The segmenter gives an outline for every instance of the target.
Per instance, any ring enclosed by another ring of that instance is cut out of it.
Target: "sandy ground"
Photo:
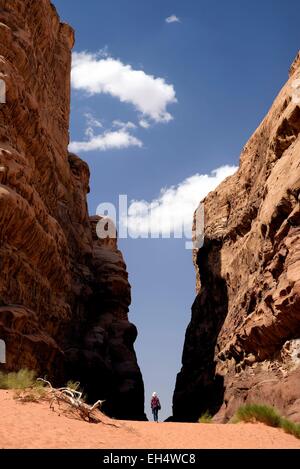
[[[77,415],[66,413],[57,407],[55,411],[49,409],[49,402],[45,401],[38,403],[22,403],[14,400],[14,392],[0,390],[0,448],[7,448],[100,448],[104,449],[145,448],[175,449],[186,448],[217,449],[242,448],[300,448],[300,441],[290,435],[285,434],[282,430],[276,429],[259,424],[207,424],[131,422],[112,420],[102,415],[103,423],[94,424],[82,421]]]

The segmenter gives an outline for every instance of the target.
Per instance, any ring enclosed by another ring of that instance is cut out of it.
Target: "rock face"
[[[68,153],[69,133],[71,51],[74,41],[74,32],[68,25],[60,23],[57,13],[49,0],[0,0],[0,79],[6,82],[6,103],[0,105],[0,338],[5,340],[7,349],[6,370],[15,370],[24,367],[33,368],[60,384],[68,378],[77,379],[83,384],[91,399],[107,399],[107,411],[112,415],[125,418],[144,418],[144,392],[142,379],[133,347],[137,332],[127,317],[130,295],[126,266],[114,240],[98,240],[95,229],[98,219],[89,219],[86,198],[89,188],[89,170],[87,165],[76,156]]]
[[[193,253],[197,276],[197,296],[192,307],[192,318],[186,333],[181,371],[178,375],[173,402],[174,419],[196,421],[204,411],[209,410],[217,421],[227,421],[243,402],[262,402],[275,406],[285,415],[296,421],[300,421],[300,134],[300,58],[299,53],[290,70],[290,78],[276,99],[266,117],[244,148],[240,160],[239,170],[208,195],[204,202],[205,218],[204,246]]]

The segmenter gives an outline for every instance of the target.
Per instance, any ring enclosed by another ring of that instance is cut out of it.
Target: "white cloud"
[[[165,19],[165,20],[167,23],[171,23],[180,22],[180,20],[177,16],[173,14],[173,15],[170,16]]]
[[[135,70],[129,65],[124,64],[120,60],[109,57],[103,57],[103,54],[95,54],[87,52],[73,53],[72,68],[72,85],[74,89],[85,91],[92,95],[103,93],[108,94],[119,99],[122,102],[133,104],[137,110],[144,116],[150,118],[156,122],[167,122],[172,120],[172,116],[167,110],[168,105],[177,102],[175,90],[173,85],[168,83],[162,78],[147,74],[142,70]]]
[[[146,120],[145,119],[141,119],[139,122],[139,124],[142,128],[147,129],[150,127],[150,123]]]
[[[103,124],[91,113],[85,113],[84,116],[86,119],[87,125],[91,127],[95,127],[102,128],[103,126]]]
[[[118,128],[126,130],[131,129],[136,129],[137,127],[133,122],[127,121],[129,122],[125,122],[118,120],[114,120],[113,122],[113,126]]]
[[[102,123],[93,116],[93,114],[89,113],[85,113],[84,116],[86,119],[87,127],[85,131],[85,135],[89,138],[92,138],[94,135],[94,128],[101,128],[103,127]]]
[[[116,149],[124,149],[133,146],[142,147],[143,145],[141,141],[130,133],[129,131],[138,128],[133,122],[123,122],[119,120],[113,120],[112,127],[118,130],[104,130],[101,134],[95,135],[95,129],[103,128],[102,123],[91,113],[84,114],[87,127],[84,134],[89,138],[83,141],[74,141],[69,144],[69,151],[75,153],[79,152],[102,151]]]
[[[155,233],[158,235],[166,235],[180,231],[183,227],[191,233],[192,226],[193,214],[199,203],[209,192],[213,190],[227,177],[233,174],[237,169],[237,167],[226,165],[213,170],[210,174],[196,174],[186,179],[177,185],[162,189],[158,198],[148,202],[144,200],[139,201],[135,200],[130,203],[128,214],[128,220],[123,220],[123,225],[128,227],[131,234],[140,235],[151,233]]]
[[[116,131],[107,131],[99,135],[95,135],[91,134],[88,141],[75,141],[70,143],[69,147],[69,151],[76,153],[78,152],[101,151],[116,149],[124,149],[133,146],[142,147],[143,145],[141,141],[136,137],[131,135],[128,131],[120,129]]]

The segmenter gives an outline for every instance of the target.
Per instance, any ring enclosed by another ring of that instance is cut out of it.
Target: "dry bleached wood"
[[[60,400],[70,405],[74,408],[78,410],[81,416],[84,420],[88,419],[90,422],[94,422],[96,423],[101,421],[101,419],[91,414],[97,407],[100,411],[102,405],[105,401],[100,399],[91,406],[88,405],[82,401],[82,392],[65,387],[59,388],[58,389],[54,388],[50,382],[41,378],[36,379],[49,387],[52,395],[52,399],[50,404],[50,408],[54,409],[53,405],[56,400],[60,405]]]

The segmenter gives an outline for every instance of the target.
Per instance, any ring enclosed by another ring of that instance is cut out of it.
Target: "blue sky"
[[[76,68],[73,80],[71,122],[71,137],[73,147],[90,166],[91,174],[90,213],[94,213],[101,202],[117,203],[119,194],[127,194],[129,203],[134,200],[142,204],[143,210],[153,199],[160,217],[169,210],[175,215],[186,208],[187,213],[218,180],[214,170],[228,164],[231,168],[220,170],[219,177],[225,176],[238,162],[240,151],[265,114],[288,75],[288,69],[300,46],[300,2],[295,0],[226,0],[178,0],[53,0],[62,19],[72,25],[76,32]],[[135,347],[145,382],[147,411],[149,416],[149,396],[154,389],[161,397],[163,409],[161,417],[171,415],[171,403],[176,375],[180,368],[185,330],[190,318],[190,309],[195,293],[195,278],[190,251],[186,249],[183,239],[122,239],[119,243],[128,267],[133,299],[129,317],[137,326],[140,333]],[[144,212],[139,212],[140,206],[132,205],[132,224],[148,222]],[[162,188],[169,188],[167,203],[161,192]],[[165,22],[173,14],[181,21]]]

